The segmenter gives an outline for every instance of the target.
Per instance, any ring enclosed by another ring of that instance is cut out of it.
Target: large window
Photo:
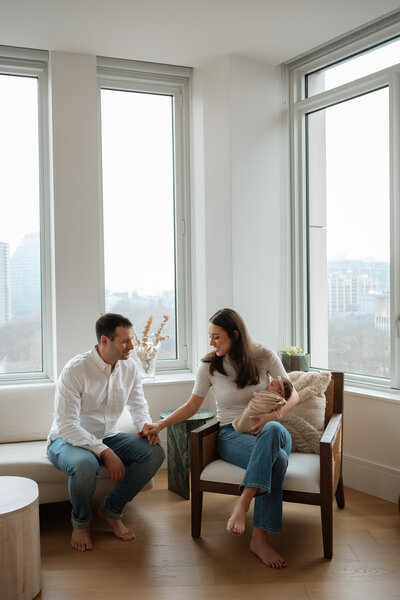
[[[161,345],[158,363],[158,369],[186,368],[188,364],[188,320],[190,291],[188,250],[187,135],[187,77],[173,77],[163,74],[153,75],[147,81],[144,74],[139,75],[131,70],[116,73],[112,63],[99,68],[101,118],[104,257],[105,310],[123,313],[132,320],[136,334],[140,337],[150,316],[153,320],[150,332],[156,331],[166,315],[168,319],[164,332],[167,337]]]
[[[49,374],[49,316],[48,289],[44,284],[46,271],[45,212],[44,140],[45,64],[39,64],[36,60],[26,61],[8,57],[2,59],[0,54],[0,258],[0,381],[42,378]]]
[[[379,45],[375,33],[369,48],[364,45],[358,54],[353,43],[350,50],[344,48],[292,67],[293,154],[295,234],[295,337],[310,351],[312,367],[346,371],[348,380],[400,387],[400,292],[400,257],[398,240],[400,236],[399,159],[400,126],[399,111],[400,69],[400,39],[392,36]]]

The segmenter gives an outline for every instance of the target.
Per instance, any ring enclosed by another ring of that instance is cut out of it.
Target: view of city
[[[341,259],[328,261],[328,312],[329,368],[382,377],[390,377],[390,276],[389,263],[384,261],[350,260]],[[33,372],[42,370],[40,263],[40,245],[39,232],[33,232],[26,235],[10,257],[9,244],[0,241],[0,373]],[[106,292],[106,310],[125,314],[132,320],[136,334],[140,337],[149,316],[153,316],[152,332],[156,332],[165,313],[169,318],[165,330],[168,337],[161,345],[160,358],[176,359],[175,308],[175,295],[173,291],[166,291],[158,295],[140,295],[135,292]]]
[[[0,241],[0,373],[40,372],[42,368],[41,317],[40,255],[40,241],[39,232],[33,232],[24,236],[21,242],[10,257],[9,243]],[[162,342],[159,358],[176,359],[175,310],[175,295],[173,291],[166,292],[158,296],[139,296],[136,292],[106,293],[106,310],[121,313],[129,317],[133,322],[136,334],[140,337],[149,316],[153,316],[151,333],[156,331],[162,321],[164,315],[168,315],[169,319],[164,330],[168,338]]]
[[[328,330],[329,350],[328,354],[329,368],[349,372],[386,378],[390,378],[390,264],[384,261],[352,260],[330,260],[328,264]]]
[[[33,372],[38,372],[42,370],[41,315],[40,241],[39,232],[26,234],[19,245],[10,257],[9,244],[0,240],[0,373]]]
[[[150,331],[150,335],[156,332],[163,319],[163,314],[169,317],[163,332],[168,338],[163,341],[158,355],[160,359],[177,359],[175,325],[175,295],[173,291],[166,291],[159,295],[149,296],[151,295],[142,296],[134,292],[109,293],[106,289],[106,311],[119,313],[125,315],[131,320],[134,326],[134,330],[137,337],[141,338],[144,328],[149,317],[152,315],[153,319]]]

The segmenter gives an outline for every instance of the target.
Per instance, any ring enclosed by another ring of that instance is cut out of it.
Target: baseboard
[[[392,467],[390,467],[348,455],[343,455],[343,475],[344,485],[386,500],[394,503],[398,502],[400,486],[400,470]]]

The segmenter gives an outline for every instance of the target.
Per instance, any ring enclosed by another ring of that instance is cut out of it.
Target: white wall
[[[230,102],[231,124],[232,221],[233,298],[235,307],[244,317],[254,340],[278,350],[291,340],[285,336],[290,329],[290,290],[287,269],[283,267],[287,250],[290,246],[290,221],[288,207],[289,202],[286,173],[288,167],[284,134],[286,119],[285,107],[282,92],[282,76],[280,68],[269,68],[264,64],[250,61],[234,55],[231,60]]]
[[[95,339],[94,324],[102,310],[100,257],[101,253],[101,241],[99,187],[99,144],[97,107],[96,57],[69,53],[51,52],[49,69],[53,168],[54,251],[56,335],[56,377],[71,357],[91,347]]]
[[[345,392],[344,411],[344,458],[343,469],[345,485],[393,502],[397,502],[400,492],[400,399],[391,399],[388,394],[378,392],[374,395],[360,390],[356,393],[349,390]]]

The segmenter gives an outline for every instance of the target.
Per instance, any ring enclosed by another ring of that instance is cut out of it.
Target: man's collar
[[[107,372],[111,373],[111,365],[103,360],[103,359],[100,354],[98,349],[98,345],[95,345],[92,350],[91,354],[93,359],[96,364],[103,372]],[[113,370],[114,371],[116,371],[119,367],[119,361],[117,361]]]

